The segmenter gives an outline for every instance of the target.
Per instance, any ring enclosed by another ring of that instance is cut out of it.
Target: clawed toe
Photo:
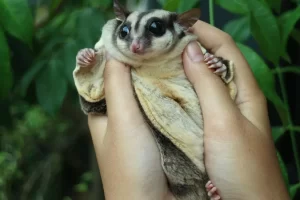
[[[219,58],[214,55],[207,52],[204,55],[204,60],[208,66],[209,70],[210,69],[216,70],[213,72],[218,75],[222,75],[227,69],[227,68],[224,64],[222,58]]]
[[[225,72],[227,68],[226,67],[224,64],[214,72],[215,74],[220,75],[224,72]]]
[[[92,66],[95,61],[95,51],[92,49],[85,48],[85,49],[80,50],[77,55],[76,57],[76,61],[79,66],[83,67],[87,67]]]
[[[208,65],[218,63],[220,60],[217,58],[213,58],[207,62]]]
[[[217,188],[213,185],[211,181],[208,181],[205,186],[207,191],[207,193],[210,198],[210,200],[221,200],[221,198],[219,194],[217,192]]]

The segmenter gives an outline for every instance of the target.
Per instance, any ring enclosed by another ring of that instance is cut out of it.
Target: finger
[[[228,119],[228,115],[234,114],[234,110],[238,110],[237,109],[230,97],[228,90],[225,85],[222,81],[220,77],[211,72],[207,65],[203,62],[203,54],[199,46],[195,41],[189,44],[184,52],[183,57],[184,69],[187,76],[193,85],[195,89],[198,96],[204,117],[204,119],[215,119],[218,117],[225,117]],[[199,58],[193,61],[192,57],[196,57]]]
[[[226,33],[202,21],[198,21],[193,28],[194,33],[198,36],[199,42],[207,49],[212,52],[217,56],[219,56],[229,60],[231,60],[235,63],[236,73],[237,75],[235,80],[239,89],[243,93],[248,93],[250,92],[256,94],[259,89],[256,81],[251,70],[244,57],[230,36]],[[245,96],[245,95],[241,95],[241,97]]]
[[[114,123],[112,127],[125,127],[129,129],[131,124],[135,125],[140,124],[144,122],[142,115],[137,102],[134,95],[131,78],[130,68],[127,66],[115,60],[109,60],[106,65],[104,75],[105,94],[106,98],[107,106],[107,111],[109,118],[109,122]]]
[[[198,37],[199,42],[207,49],[216,55],[228,60],[232,60],[235,66],[235,76],[234,80],[237,86],[238,93],[236,103],[240,110],[243,115],[255,125],[259,128],[265,132],[269,129],[264,124],[269,123],[268,119],[266,101],[264,96],[257,83],[249,65],[243,55],[230,36],[226,33],[217,28],[210,25],[206,23],[201,21],[197,21],[197,23],[193,26],[192,30]]]

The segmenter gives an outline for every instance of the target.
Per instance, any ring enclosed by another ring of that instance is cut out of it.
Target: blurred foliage
[[[90,184],[95,183],[96,172],[89,160],[95,159],[93,155],[89,155],[93,148],[90,138],[87,138],[88,142],[83,143],[82,138],[88,137],[88,131],[85,118],[79,107],[77,94],[74,85],[72,74],[75,64],[75,56],[79,49],[87,47],[93,47],[101,35],[101,28],[106,21],[113,17],[112,6],[112,0],[80,0],[76,1],[58,0],[0,0],[0,53],[1,57],[0,66],[0,108],[2,113],[0,117],[0,199],[87,199],[86,193],[93,189]],[[284,134],[290,134],[298,173],[298,181],[300,177],[300,170],[299,153],[295,138],[296,132],[300,132],[300,127],[293,124],[289,107],[283,73],[288,72],[300,74],[300,67],[294,64],[287,48],[288,41],[292,40],[300,45],[300,30],[294,28],[300,17],[300,0],[291,0],[293,8],[282,11],[282,0],[237,0],[233,1],[223,0],[210,0],[213,5],[217,5],[239,17],[224,25],[223,30],[231,35],[249,63],[260,86],[267,98],[277,110],[282,122],[282,126],[272,127],[272,134],[275,142],[279,142]],[[199,0],[158,0],[162,8],[172,11],[183,12],[199,5]],[[290,184],[286,167],[281,156],[278,151],[278,157],[286,183],[293,198],[300,187],[300,183]],[[64,172],[67,164],[81,173],[69,182],[60,178]],[[260,48],[258,53],[245,44],[252,36]],[[142,2],[137,0],[120,1],[134,8]],[[278,77],[280,87],[280,91],[274,86]],[[88,195],[90,199],[98,199],[101,194],[95,197]],[[215,16],[211,7],[211,20]],[[100,189],[96,188],[91,194]]]

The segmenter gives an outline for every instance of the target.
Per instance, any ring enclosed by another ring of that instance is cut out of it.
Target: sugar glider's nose
[[[143,49],[144,51],[143,46],[141,42],[142,41],[136,40],[134,40],[131,45],[130,48],[130,50],[134,53],[143,53]]]

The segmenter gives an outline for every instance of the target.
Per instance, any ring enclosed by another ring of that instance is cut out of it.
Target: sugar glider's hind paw
[[[95,62],[96,62],[95,51],[94,49],[88,48],[84,48],[86,49],[82,49],[77,53],[76,58],[76,63],[81,67],[90,67],[94,66]]]
[[[213,69],[215,74],[216,74],[222,77],[223,81],[226,83],[228,83],[232,81],[234,73],[233,72],[233,64],[231,61],[225,60],[221,57],[218,57],[208,52],[207,51],[204,55],[204,60],[208,66],[208,68]]]
[[[213,185],[211,181],[208,181],[205,186],[208,193],[208,195],[210,198],[210,200],[221,200],[221,198],[217,191],[217,188]]]

